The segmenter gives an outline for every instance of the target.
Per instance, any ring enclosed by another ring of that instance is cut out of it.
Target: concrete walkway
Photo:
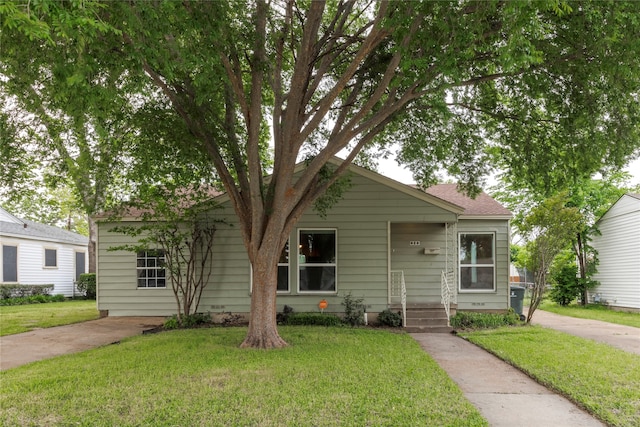
[[[141,334],[144,330],[151,329],[164,323],[164,317],[107,317],[101,319],[68,325],[36,330],[24,333],[0,337],[0,371],[65,354],[78,352],[114,343],[128,337]]]
[[[449,334],[419,333],[410,335],[419,342],[421,346],[446,372],[459,386],[468,400],[476,406],[492,427],[535,426],[556,427],[580,427],[603,426],[605,425],[563,397],[548,390],[518,370],[496,357],[459,337]]]
[[[536,310],[533,315],[532,323],[584,338],[593,340],[610,345],[628,352],[640,355],[640,328],[620,325],[594,320],[574,318],[560,315],[540,310]]]

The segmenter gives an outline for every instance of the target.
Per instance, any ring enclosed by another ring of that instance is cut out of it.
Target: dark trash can
[[[510,305],[518,315],[522,318],[523,316],[523,303],[525,292],[525,288],[520,286],[510,285]]]

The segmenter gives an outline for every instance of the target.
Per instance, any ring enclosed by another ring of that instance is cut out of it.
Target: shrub
[[[85,273],[80,275],[76,285],[79,291],[83,293],[87,299],[96,299],[96,273]]]
[[[312,313],[290,313],[287,320],[287,325],[296,325],[300,326],[304,325],[333,326],[338,326],[342,324],[342,320],[337,316],[333,314],[321,313]]]
[[[211,315],[208,313],[193,313],[195,314],[182,315],[180,319],[175,314],[166,320],[164,324],[164,329],[186,329],[198,327],[212,323]]]
[[[345,308],[344,322],[352,326],[357,326],[364,325],[364,313],[363,298],[356,298],[352,296],[351,292],[345,294],[342,304]]]
[[[276,319],[278,324],[287,324],[288,319],[290,315],[294,312],[294,309],[290,306],[288,305],[284,305],[283,310],[281,313],[277,313]]]
[[[386,309],[379,313],[377,320],[379,324],[383,326],[396,327],[400,327],[402,324],[402,315],[398,312],[391,311],[390,309]]]
[[[519,315],[511,308],[508,313],[502,314],[468,312],[461,311],[457,312],[455,316],[451,317],[450,322],[451,326],[456,329],[489,329],[504,326],[509,326],[518,325],[522,323],[519,318]]]
[[[26,297],[37,295],[49,295],[52,290],[53,290],[54,286],[53,284],[36,285],[8,284],[0,284],[0,298],[3,299],[13,298]]]
[[[44,295],[40,294],[38,295],[34,295],[22,297],[8,298],[0,299],[0,305],[5,306],[25,305],[32,304],[36,304],[54,302],[62,302],[66,300],[63,295]]]

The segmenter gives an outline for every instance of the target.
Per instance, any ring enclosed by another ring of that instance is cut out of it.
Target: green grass
[[[621,426],[640,426],[640,356],[622,351],[609,346],[537,326],[529,326],[460,333],[466,338],[521,369],[542,384],[558,391],[610,425]]]
[[[617,311],[612,310],[605,306],[600,304],[589,304],[585,307],[573,304],[564,307],[549,301],[544,301],[538,308],[542,310],[562,315],[579,318],[595,320],[640,328],[640,313],[636,313]]]
[[[17,306],[0,306],[0,336],[15,334],[30,331],[37,328],[45,328],[80,322],[99,318],[99,313],[96,307],[96,301],[90,300],[80,300],[78,301],[72,301],[53,303],[23,305]]]
[[[115,345],[27,365],[0,373],[0,425],[163,426],[398,426],[428,425],[469,426],[488,425],[479,413],[463,396],[460,390],[409,335],[364,329],[289,326],[280,328],[280,333],[292,346],[272,351],[238,349],[247,328],[217,328],[173,331],[130,338]]]

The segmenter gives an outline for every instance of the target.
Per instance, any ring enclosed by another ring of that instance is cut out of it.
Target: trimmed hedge
[[[7,298],[0,299],[0,306],[11,306],[24,305],[45,303],[56,302],[63,302],[67,299],[63,295],[59,294],[53,295],[35,295],[23,297]]]
[[[306,313],[290,313],[286,321],[286,325],[299,325],[297,326],[306,325],[331,326],[339,326],[343,324],[342,319],[336,315],[332,314],[319,313],[315,312],[308,312]]]
[[[53,284],[34,285],[10,284],[0,283],[0,299],[19,298],[29,297],[39,295],[50,295],[54,288]]]

